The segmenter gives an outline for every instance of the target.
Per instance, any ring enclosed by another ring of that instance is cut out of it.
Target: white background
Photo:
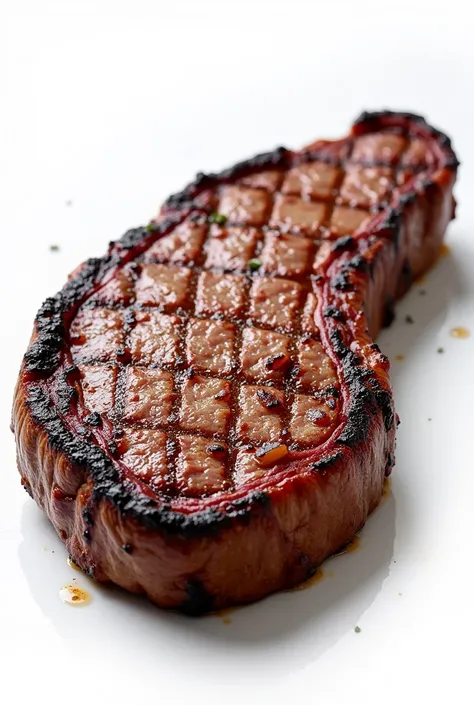
[[[1,232],[0,517],[0,702],[30,701],[51,703],[157,701],[205,703],[323,701],[327,703],[408,703],[449,698],[449,702],[472,703],[472,564],[474,333],[474,101],[472,20],[464,2],[305,2],[301,0],[264,2],[139,2],[13,1],[0,3],[0,228]],[[281,144],[294,148],[320,137],[342,137],[360,110],[386,108],[418,111],[450,134],[463,164],[456,192],[459,201],[458,218],[449,228],[450,255],[400,304],[396,323],[379,341],[392,360],[397,406],[401,419],[392,493],[362,531],[360,551],[331,560],[322,583],[304,591],[280,595],[229,615],[230,625],[217,616],[194,620],[162,612],[140,600],[95,585],[67,567],[65,551],[40,512],[21,489],[15,467],[14,444],[8,428],[13,386],[35,312],[44,297],[59,289],[68,273],[84,258],[103,253],[108,241],[135,224],[147,222],[165,196],[183,186],[198,170],[214,170]],[[91,606],[76,610],[61,603],[57,591],[74,577],[94,595]],[[448,334],[453,325],[471,328],[471,339],[455,340]],[[416,323],[404,323],[408,312]]]

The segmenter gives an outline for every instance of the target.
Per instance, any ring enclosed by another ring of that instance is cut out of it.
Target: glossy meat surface
[[[46,510],[78,564],[102,580],[111,580],[131,590],[147,593],[156,603],[197,612],[253,599],[305,579],[321,561],[351,539],[381,498],[383,479],[394,463],[395,420],[386,359],[372,340],[391,313],[393,302],[434,260],[453,210],[452,191],[457,163],[445,137],[414,116],[390,113],[364,116],[344,141],[316,143],[300,153],[277,150],[219,175],[203,176],[167,202],[151,226],[127,233],[102,261],[90,263],[72,279],[68,290],[45,303],[38,317],[34,342],[26,356],[16,394],[14,417],[19,467],[26,487]],[[62,328],[52,333],[56,315]]]
[[[277,443],[292,451],[315,447],[328,438],[340,422],[340,384],[334,362],[324,348],[314,315],[304,313],[318,305],[312,282],[320,267],[318,256],[322,243],[356,232],[386,206],[398,187],[419,171],[420,163],[413,164],[409,156],[414,147],[414,138],[386,131],[357,138],[334,164],[316,159],[285,170],[258,173],[233,185],[223,184],[211,191],[205,213],[194,212],[138,258],[132,273],[115,278],[113,296],[100,291],[80,309],[71,325],[73,363],[82,364],[85,384],[100,362],[105,364],[100,394],[83,385],[87,410],[105,413],[124,433],[125,441],[134,437],[136,425],[148,427],[150,444],[142,450],[141,461],[145,479],[155,490],[160,477],[160,491],[170,496],[207,495],[244,483],[247,475],[241,463],[242,449],[254,452],[266,443]],[[157,465],[154,438],[172,442]],[[216,454],[206,439],[219,441],[221,450]],[[252,479],[259,464],[248,464]]]

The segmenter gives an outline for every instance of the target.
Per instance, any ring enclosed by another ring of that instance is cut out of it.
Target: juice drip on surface
[[[289,591],[295,591],[304,590],[311,587],[316,584],[320,583],[325,577],[323,570],[320,568],[318,568],[313,576],[308,579],[302,583],[290,589]]]
[[[439,258],[448,256],[450,253],[450,248],[447,244],[443,243],[440,248],[439,254]]]
[[[67,559],[67,562],[70,567],[74,570],[80,572],[82,572],[78,565],[75,563],[71,557],[70,555]]]
[[[391,479],[390,477],[386,477],[384,481],[382,496],[382,501],[383,501],[389,496],[391,489]]]
[[[353,540],[335,554],[336,555],[341,555],[347,553],[352,553],[357,552],[360,548],[360,540],[358,536],[355,536]]]
[[[61,600],[66,604],[73,606],[83,606],[90,603],[92,599],[89,593],[83,589],[75,585],[65,585],[60,589],[59,594]]]
[[[240,606],[233,606],[235,607],[225,608],[212,613],[216,616],[220,618],[223,624],[228,625],[232,623],[232,618],[231,620],[230,615],[235,612],[241,608]]]
[[[451,329],[450,334],[452,337],[460,339],[465,339],[469,337],[470,336],[470,332],[467,328],[463,327],[459,326],[461,327],[455,327]]]

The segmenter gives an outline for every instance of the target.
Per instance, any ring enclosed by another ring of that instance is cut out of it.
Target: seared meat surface
[[[94,577],[146,594],[159,605],[197,613],[262,597],[310,577],[319,563],[350,541],[380,500],[384,479],[394,464],[395,417],[389,379],[389,363],[372,339],[392,314],[393,303],[435,260],[448,222],[454,214],[453,188],[458,164],[447,138],[416,116],[389,112],[363,115],[345,140],[317,142],[298,153],[280,149],[216,175],[202,175],[182,192],[169,198],[151,225],[127,232],[102,259],[85,262],[56,297],[47,300],[38,313],[32,342],[23,363],[15,396],[13,423],[23,484],[47,513],[77,564]]]

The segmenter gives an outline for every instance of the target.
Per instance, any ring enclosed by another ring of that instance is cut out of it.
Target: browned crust
[[[120,478],[120,465],[95,443],[75,436],[66,427],[48,395],[46,381],[58,371],[62,330],[81,298],[173,224],[194,209],[203,209],[200,200],[212,181],[231,180],[246,170],[259,168],[263,158],[220,175],[201,178],[167,203],[161,222],[149,229],[137,229],[115,244],[103,260],[89,261],[57,298],[47,301],[38,315],[33,342],[23,364],[14,398],[13,429],[16,437],[18,465],[25,487],[45,510],[76,563],[99,580],[112,581],[134,592],[146,593],[157,604],[199,613],[224,606],[251,601],[306,579],[320,563],[352,538],[381,499],[384,477],[392,468],[395,431],[393,405],[388,376],[388,362],[371,340],[383,324],[388,305],[408,287],[407,271],[416,278],[434,262],[453,209],[452,193],[457,163],[446,137],[413,116],[387,113],[370,115],[355,124],[352,135],[401,124],[433,141],[440,163],[427,180],[410,186],[387,211],[373,218],[369,231],[356,238],[345,238],[328,249],[321,271],[325,274],[315,284],[320,302],[317,316],[325,346],[336,365],[345,390],[345,423],[329,441],[315,452],[300,452],[282,471],[231,496],[222,495],[197,504],[195,512],[181,512],[164,505],[142,487]],[[280,149],[264,163],[295,158],[295,154]],[[311,154],[334,143],[318,143],[310,147]],[[370,322],[370,335],[365,317],[360,315],[365,305]],[[332,315],[331,310],[343,311],[343,321]]]
[[[46,433],[31,420],[23,389],[16,393],[14,410],[17,437],[22,438],[18,448],[18,464],[23,472],[23,480],[37,502],[44,508],[71,555],[80,567],[100,581],[111,581],[134,593],[144,593],[154,602],[163,607],[178,607],[196,613],[256,600],[274,591],[295,585],[308,578],[319,564],[351,540],[380,501],[385,475],[385,464],[380,464],[380,455],[385,458],[386,432],[380,415],[374,421],[369,440],[359,445],[358,452],[343,454],[327,470],[313,471],[309,466],[269,490],[270,501],[208,536],[170,535],[166,532],[149,530],[133,517],[122,513],[105,497],[97,498],[91,508],[92,482],[68,462],[63,453],[51,451]],[[89,529],[94,539],[89,543],[83,536]],[[86,515],[93,510],[92,524]],[[330,542],[326,533],[329,526],[331,530]]]

